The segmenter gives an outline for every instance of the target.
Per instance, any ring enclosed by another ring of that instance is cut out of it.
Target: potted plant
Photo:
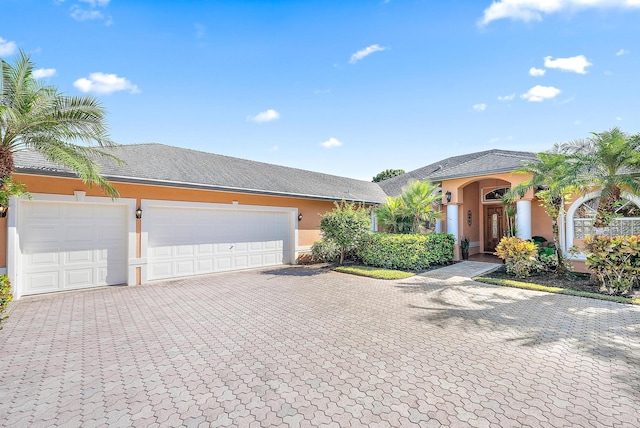
[[[461,241],[460,242],[460,246],[463,260],[468,260],[469,256],[469,246],[470,242],[468,237],[462,237]]]

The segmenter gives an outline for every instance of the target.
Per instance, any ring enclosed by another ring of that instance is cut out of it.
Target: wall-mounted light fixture
[[[301,213],[299,213],[298,218],[299,223],[301,220],[302,222],[303,216],[303,214]]]
[[[138,207],[135,212],[135,215],[136,219],[141,219],[142,217],[142,209],[139,207]]]
[[[447,203],[450,203],[451,202],[451,198],[452,194],[450,191],[447,191],[445,194],[446,199]]]
[[[7,215],[8,207],[7,207],[0,205],[0,218],[5,218]]]

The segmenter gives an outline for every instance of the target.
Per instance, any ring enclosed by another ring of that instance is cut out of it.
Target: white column
[[[442,233],[442,221],[441,219],[437,219],[435,223],[435,232],[438,233]]]
[[[532,223],[531,204],[531,200],[518,200],[516,203],[516,207],[517,211],[516,218],[517,237],[526,240],[531,239],[532,235]]]
[[[454,235],[456,245],[459,241],[458,232],[458,205],[453,204],[449,204],[447,207],[447,233]]]

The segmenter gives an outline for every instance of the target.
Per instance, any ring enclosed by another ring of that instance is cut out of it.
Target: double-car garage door
[[[19,201],[17,273],[22,295],[35,294],[135,282],[135,278],[130,278],[129,264],[137,251],[131,249],[131,233],[135,233],[135,221],[141,222],[142,258],[136,263],[146,271],[146,281],[277,265],[293,262],[294,249],[294,210],[286,209],[194,203],[178,203],[172,206],[159,203],[143,203],[143,219],[136,220],[131,206],[107,203],[41,201]]]
[[[291,224],[291,217],[288,213],[268,211],[253,211],[158,206],[145,210],[145,225],[148,236],[148,279],[153,280],[259,267],[272,266],[290,262]]]

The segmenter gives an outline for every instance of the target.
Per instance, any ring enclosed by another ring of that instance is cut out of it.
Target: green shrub
[[[7,275],[0,275],[0,331],[2,327],[1,323],[9,317],[2,315],[6,309],[13,298],[11,291],[11,285],[9,279]]]
[[[611,238],[604,236],[587,236],[584,243],[587,254],[586,268],[590,269],[605,290],[611,294],[624,294],[640,283],[640,234],[631,236],[618,236]]]
[[[334,243],[339,248],[340,254],[340,264],[343,263],[345,255],[350,251],[355,250],[361,240],[368,234],[371,229],[371,223],[369,214],[369,210],[355,204],[343,201],[340,203],[335,203],[335,207],[332,211],[325,213],[322,217],[320,224],[323,240]]]
[[[328,241],[321,240],[313,243],[311,250],[312,253],[311,258],[312,262],[327,262],[332,263],[337,261],[340,257],[340,249],[334,242]]]
[[[367,265],[390,269],[417,270],[423,270],[433,265],[445,264],[451,262],[454,256],[454,238],[452,234],[434,233],[428,235],[414,234],[397,234],[375,233],[370,235],[368,239],[363,241],[357,252],[358,257]]]
[[[496,249],[495,254],[505,261],[506,271],[520,278],[528,277],[534,272],[540,269],[540,263],[538,259],[538,248],[534,242],[527,240],[523,240],[516,237],[503,237]]]

